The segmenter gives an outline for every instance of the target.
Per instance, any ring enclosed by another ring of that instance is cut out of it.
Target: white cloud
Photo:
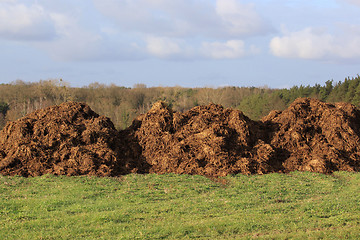
[[[348,29],[342,27],[342,31],[336,34],[331,34],[323,29],[307,28],[300,31],[284,33],[284,36],[273,38],[270,43],[270,49],[273,55],[280,57],[289,58],[318,59],[326,60],[335,59],[345,59],[360,58],[360,26],[352,26],[346,25]]]
[[[204,42],[202,45],[202,51],[204,55],[204,56],[209,57],[215,59],[231,59],[240,58],[244,56],[245,54],[245,45],[243,41],[239,40],[228,40],[230,41],[222,42]]]
[[[36,45],[40,48],[44,49],[49,52],[52,58],[59,60],[77,60],[92,59],[97,58],[100,53],[99,48],[102,42],[102,37],[98,34],[87,31],[79,26],[76,20],[68,16],[61,14],[54,14],[50,15],[55,23],[55,24],[59,37],[57,40]]]
[[[217,0],[213,1],[199,0],[190,0],[186,1],[180,0],[128,0],[124,1],[112,0],[93,0],[95,8],[112,22],[114,28],[118,27],[118,31],[128,35],[136,35],[139,42],[138,46],[142,47],[143,51],[153,57],[178,59],[201,58],[224,59],[228,58],[232,59],[242,57],[246,54],[244,43],[241,39],[245,37],[255,36],[268,33],[272,30],[259,15],[252,4],[243,4],[238,0]],[[255,52],[260,50],[253,45],[249,51]],[[229,39],[239,39],[237,40],[227,40]]]
[[[179,44],[175,41],[169,38],[150,36],[152,37],[147,37],[146,41],[147,43],[147,49],[149,53],[155,56],[162,58],[170,57],[170,56],[178,54],[182,52],[182,50]]]
[[[324,57],[328,52],[332,42],[334,38],[329,34],[319,31],[317,31],[311,28],[307,28],[301,31],[289,33],[285,36],[281,37],[276,37],[271,40],[270,47],[272,53],[276,56],[290,58],[298,58],[315,59]]]
[[[126,31],[135,32],[141,32],[146,34],[150,33],[154,33],[160,31],[165,32],[172,31],[168,21],[166,19],[169,17],[163,9],[155,7],[158,5],[156,1],[136,0],[127,0],[123,1],[113,0],[94,0],[93,2],[98,10],[103,14],[116,22],[117,25],[122,29]]]
[[[344,1],[350,4],[351,4],[355,5],[360,6],[360,0],[341,0],[339,1]]]
[[[252,45],[248,48],[245,47],[245,42],[241,40],[215,41],[206,41],[199,44],[192,45],[186,44],[186,42],[182,40],[163,37],[158,37],[152,36],[146,38],[146,46],[147,52],[151,55],[159,58],[172,59],[205,59],[203,58],[212,59],[237,59],[252,54],[256,54],[260,52],[260,49]]]
[[[143,57],[140,52],[139,47],[128,39],[124,40],[119,37],[116,30],[100,28],[97,32],[97,29],[86,29],[80,24],[78,19],[64,14],[52,13],[51,17],[54,23],[58,36],[54,41],[42,42],[34,45],[38,48],[46,51],[54,59],[62,61],[109,61],[138,59]],[[114,41],[112,37],[117,38]]]
[[[253,4],[242,4],[237,0],[217,0],[215,5],[212,1],[196,0],[187,0],[189,1],[177,0],[168,1],[162,0],[134,0],[128,1],[106,0],[94,0],[94,4],[100,12],[114,21],[121,28],[126,31],[139,32],[145,34],[152,34],[161,35],[165,37],[192,37],[196,36],[222,38],[251,36],[269,33],[271,29],[255,10]]]
[[[123,58],[130,59],[137,55],[134,53],[129,53],[129,43],[125,46],[118,46],[122,44],[110,44],[104,39],[101,30],[92,27],[94,26],[86,27],[82,21],[82,17],[73,13],[79,13],[78,9],[74,11],[74,5],[69,4],[68,2],[63,4],[55,1],[50,4],[49,8],[44,7],[47,5],[41,5],[36,1],[38,3],[29,3],[25,1],[8,0],[0,2],[0,38],[8,40],[22,42],[25,46],[30,40],[30,46],[46,52],[51,58],[64,61],[112,59]],[[64,12],[64,9],[72,9],[72,11]],[[59,7],[63,11],[56,11]]]
[[[25,4],[17,3],[17,1],[0,1],[0,37],[5,39],[16,40],[48,40],[54,38],[56,34],[54,26],[49,14],[38,4],[33,4],[27,7]]]
[[[151,57],[169,59],[203,59],[204,57],[214,59],[231,59],[243,57],[246,53],[259,51],[253,44],[247,51],[242,38],[259,35],[269,32],[269,28],[255,10],[254,4],[242,4],[240,0],[185,0],[93,0],[91,6],[87,0],[73,1],[69,0],[61,1],[51,1],[41,0],[35,1],[13,0],[0,0],[0,38],[21,41],[26,45],[28,40],[32,40],[30,46],[44,51],[54,59],[66,61],[128,60]]]
[[[270,28],[259,15],[254,9],[254,4],[242,4],[236,0],[216,0],[216,12],[221,19],[222,19],[222,23],[229,34],[236,36],[251,35],[255,35],[263,33],[268,33],[270,30]]]

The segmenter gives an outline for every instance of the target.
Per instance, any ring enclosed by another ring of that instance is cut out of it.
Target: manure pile
[[[183,113],[174,112],[163,102],[156,102],[150,111],[137,117],[129,128],[118,132],[110,120],[93,112],[86,104],[70,102],[37,111],[13,122],[8,123],[0,133],[0,174],[5,175],[37,176],[42,174],[116,176],[133,172],[140,173],[163,173],[196,174],[214,177],[240,173],[247,174],[261,174],[275,172],[306,171],[329,173],[340,170],[345,171],[360,171],[360,110],[348,103],[327,104],[315,99],[299,98],[285,111],[274,111],[260,121],[254,121],[245,116],[240,110],[226,109],[219,105],[212,104],[196,107]]]
[[[111,121],[107,117],[100,116],[91,110],[86,104],[70,102],[36,111],[16,121],[8,123],[0,133],[0,174],[7,175],[36,176],[45,174],[66,175],[87,175],[110,176],[125,173],[123,167],[119,160],[118,134]]]

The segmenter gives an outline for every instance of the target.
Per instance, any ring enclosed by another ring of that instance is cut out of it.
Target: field
[[[273,174],[245,176],[240,174],[216,179],[211,179],[201,176],[167,174],[161,175],[151,174],[145,175],[131,174],[117,178],[80,176],[74,177],[46,175],[32,178],[0,176],[0,239],[254,239],[360,239],[360,173],[339,172],[329,175],[306,172],[293,172],[288,174]]]

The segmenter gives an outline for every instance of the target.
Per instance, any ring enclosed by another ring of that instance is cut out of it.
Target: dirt
[[[340,170],[345,171],[360,171],[360,111],[353,105],[346,103],[328,104],[315,99],[299,98],[285,111],[274,111],[260,121],[254,121],[245,116],[241,111],[227,108],[214,104],[196,107],[183,113],[175,112],[163,102],[156,102],[150,111],[137,117],[129,128],[118,132],[110,120],[93,112],[86,104],[71,102],[37,111],[7,125],[0,133],[0,174],[7,175],[38,176],[42,174],[116,176],[133,172],[140,173],[160,173],[197,174],[212,177],[224,176],[230,174],[262,174],[274,172],[306,171],[329,173]]]

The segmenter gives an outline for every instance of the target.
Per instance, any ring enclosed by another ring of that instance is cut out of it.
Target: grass
[[[306,172],[294,172],[290,174],[274,174],[250,176],[239,175],[213,180],[200,176],[178,175],[173,174],[159,175],[129,175],[118,178],[72,177],[47,175],[31,178],[0,176],[0,239],[255,239],[360,239],[360,173],[335,172],[332,176]]]

